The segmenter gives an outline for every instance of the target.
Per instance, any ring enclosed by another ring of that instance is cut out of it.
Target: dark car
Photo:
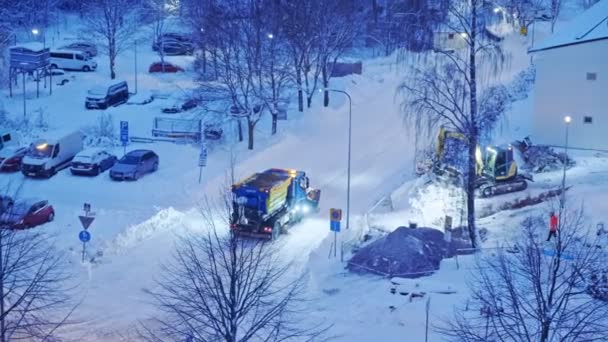
[[[176,65],[167,62],[161,63],[163,62],[156,62],[151,65],[150,64],[149,71],[151,73],[162,72],[171,73],[182,72],[185,70],[184,69]],[[164,72],[163,69],[163,63],[164,65]]]
[[[165,55],[173,56],[182,55],[192,55],[194,52],[194,45],[190,43],[186,42],[182,42],[175,40],[164,40],[161,45],[158,41],[156,50],[162,50]]]
[[[158,51],[160,48],[162,42],[162,46],[166,43],[178,43],[185,44],[189,46],[193,46],[193,42],[191,37],[185,34],[177,33],[164,33],[153,43],[152,47],[154,51]]]
[[[53,207],[45,200],[30,199],[28,200],[23,200],[15,201],[5,212],[0,215],[0,222],[2,225],[6,225],[13,229],[22,229],[32,227],[53,221],[55,213]]]
[[[73,50],[80,51],[86,54],[89,58],[92,57],[97,56],[97,49],[95,45],[91,43],[85,42],[75,42],[61,47],[58,49],[67,50]]]
[[[159,164],[159,158],[157,154],[150,150],[139,149],[131,151],[126,154],[110,169],[110,178],[114,180],[136,180],[147,173],[155,172],[158,168]]]
[[[0,171],[5,172],[15,172],[20,170],[23,157],[24,157],[28,150],[26,147],[9,146],[0,150]]]
[[[178,113],[192,109],[198,106],[199,102],[197,99],[192,99],[185,101],[181,106],[177,105],[170,107],[163,108],[162,111],[163,113],[170,114]]]
[[[79,152],[74,158],[71,163],[70,170],[73,175],[89,175],[96,176],[112,167],[117,162],[117,157],[100,148],[92,148]]]

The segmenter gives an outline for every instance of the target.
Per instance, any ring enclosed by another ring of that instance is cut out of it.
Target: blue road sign
[[[88,231],[84,230],[82,230],[81,232],[80,230],[79,237],[80,241],[85,242],[86,242],[90,241],[91,235]]]
[[[336,221],[332,220],[331,222],[330,220],[330,231],[336,232],[340,232],[340,221]]]
[[[340,209],[331,208],[330,211],[330,220],[333,221],[341,221],[342,217],[342,210]]]
[[[124,146],[125,145],[128,143],[129,137],[128,126],[128,122],[126,121],[120,121],[120,139]]]
[[[552,249],[544,249],[543,251],[543,255],[553,257],[551,256],[556,256],[556,251]],[[561,253],[560,258],[566,260],[572,260],[575,258],[571,255]]]

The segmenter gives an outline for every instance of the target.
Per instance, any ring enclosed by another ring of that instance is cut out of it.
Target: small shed
[[[49,65],[50,49],[43,46],[43,44],[37,43],[33,43],[21,44],[17,46],[10,48],[10,67],[14,69],[20,69],[23,71],[32,71],[39,69],[47,68]]]

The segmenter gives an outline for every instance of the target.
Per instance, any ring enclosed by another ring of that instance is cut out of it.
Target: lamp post
[[[566,171],[568,160],[568,140],[569,126],[572,120],[573,119],[569,116],[565,116],[564,118],[565,126],[565,152],[563,169],[562,186],[561,184],[562,189],[561,204],[560,206],[562,210],[564,208],[565,198],[565,189],[566,175]]]
[[[38,28],[33,28],[31,31],[34,36],[38,37],[39,33],[40,35],[40,30],[36,29]],[[46,42],[45,35],[43,32],[42,36],[43,40],[43,48],[46,48]]]
[[[350,220],[350,190],[351,168],[351,153],[352,119],[352,100],[350,95],[346,91],[334,89],[328,89],[326,88],[321,90],[323,90],[341,93],[347,96],[349,101],[349,113],[348,136],[348,155],[347,178],[347,197],[346,220],[346,229],[350,228],[349,222]]]
[[[137,94],[138,90],[138,72],[137,53],[137,39],[135,39],[134,42],[134,78],[135,94]]]

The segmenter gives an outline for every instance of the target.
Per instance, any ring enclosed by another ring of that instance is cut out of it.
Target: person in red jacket
[[[550,241],[551,237],[554,236],[557,238],[558,221],[558,217],[556,216],[554,212],[551,212],[549,223],[549,227],[550,229],[547,241]]]

